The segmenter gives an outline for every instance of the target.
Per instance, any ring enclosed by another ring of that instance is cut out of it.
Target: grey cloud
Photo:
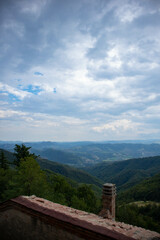
[[[159,75],[159,51],[160,45],[159,22],[160,16],[158,10],[160,1],[143,1],[143,4],[138,1],[115,1],[95,0],[91,2],[87,0],[77,1],[72,0],[36,1],[16,1],[5,1],[1,2],[0,18],[1,22],[0,29],[1,33],[0,46],[1,81],[13,87],[18,95],[19,88],[17,79],[21,78],[21,87],[25,89],[28,85],[39,86],[42,92],[36,95],[25,95],[21,101],[15,101],[8,95],[3,95],[6,111],[10,107],[12,111],[30,114],[46,114],[50,116],[69,117],[88,121],[81,129],[81,133],[75,126],[73,132],[70,127],[71,140],[76,135],[80,135],[80,139],[87,138],[99,139],[107,137],[107,135],[101,135],[92,131],[93,127],[106,124],[106,118],[109,123],[120,119],[128,119],[132,122],[144,123],[144,129],[150,127],[150,137],[151,130],[158,127],[157,123],[160,116],[151,108],[158,105],[160,101],[159,90],[160,86]],[[34,117],[31,127],[27,121],[24,131],[27,137],[27,128],[33,131],[34,122],[37,127],[39,120]],[[6,120],[13,126],[18,119],[13,115]],[[42,135],[47,131],[46,136],[49,137],[49,132],[47,127],[38,135],[42,140]],[[60,125],[68,137],[69,133],[64,122]],[[53,126],[53,133],[57,134],[60,129]],[[125,19],[119,14],[126,8]],[[35,72],[44,74],[44,76],[34,76]],[[146,136],[141,131],[136,136]],[[53,93],[53,88],[57,88],[57,94]],[[138,8],[138,13],[134,10]]]

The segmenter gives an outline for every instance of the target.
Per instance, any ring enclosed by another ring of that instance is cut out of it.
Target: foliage
[[[24,160],[21,161],[18,171],[17,178],[19,186],[19,187],[23,186],[22,194],[27,195],[32,195],[34,194],[40,196],[44,196],[46,191],[47,185],[47,180],[45,174],[40,168],[40,167],[36,161],[33,157],[27,157],[24,162]]]
[[[7,169],[9,168],[9,165],[7,160],[5,156],[3,151],[1,149],[0,158],[0,168]]]
[[[7,199],[15,197],[19,195],[36,195],[40,197],[44,197],[47,195],[48,185],[45,174],[40,168],[40,167],[36,161],[33,157],[27,157],[24,161],[22,158],[20,164],[17,170],[12,170],[13,174],[11,179],[8,179],[8,186],[6,190],[3,194],[4,201],[6,199]]]
[[[7,198],[5,196],[9,188],[9,186],[10,182],[14,179],[13,178],[15,171],[12,169],[8,169],[0,168],[0,202],[6,200]]]
[[[159,232],[160,232],[160,203],[153,203],[156,202],[160,202],[160,173],[154,176],[142,181],[142,182],[125,191],[120,192],[117,197],[117,210],[116,212],[117,220],[122,221],[127,223],[145,228]],[[151,203],[146,202],[147,200],[155,202]],[[140,201],[140,205],[139,202],[134,202],[136,201]],[[144,201],[143,203],[142,205],[142,201]]]
[[[75,199],[72,199],[72,207],[80,209],[82,208],[80,207],[83,203],[83,210],[87,211],[88,212],[93,212],[98,213],[100,208],[100,202],[96,197],[91,187],[92,186],[85,185],[87,184],[83,184],[79,186],[77,190],[77,197],[78,201],[76,203]]]
[[[160,232],[160,205],[154,204],[148,204],[145,206],[143,206],[139,207],[138,205],[134,204],[124,204],[117,207],[116,212],[117,220],[123,222],[131,224],[137,226],[141,227],[155,231]]]
[[[77,175],[77,179],[82,179],[83,176],[86,182],[87,175],[83,175],[79,175],[79,170],[70,173],[67,167],[63,168],[58,166],[52,162],[47,162],[42,159],[35,159],[35,155],[28,153],[29,149],[25,147],[25,151],[24,158],[20,157],[18,167],[14,168],[0,168],[0,202],[20,195],[35,195],[58,203],[89,212],[97,213],[100,211],[101,205],[100,199],[93,190],[92,185],[86,184],[81,184],[63,176],[50,170],[41,170],[40,166],[37,161],[45,167],[54,165],[54,169],[62,173],[66,172],[67,177]],[[160,201],[159,197],[160,188],[159,190],[160,182],[160,174],[158,174],[145,180],[126,191],[120,192],[117,197],[117,208],[116,210],[117,220],[149,229],[160,232],[160,206],[156,204],[148,204],[144,206],[139,206],[136,204],[131,204],[130,201],[141,200],[145,200]],[[119,176],[119,182],[127,181],[127,175],[122,176],[122,168],[125,166],[130,172],[128,178],[133,177],[132,172],[130,168],[133,167],[134,177],[140,175],[136,175],[136,166],[143,172],[143,170],[154,173],[156,164],[158,170],[160,157],[154,157],[156,158],[145,159],[146,163],[143,158],[141,163],[137,160],[126,163],[121,163],[119,170],[121,173]],[[117,172],[119,166],[117,162],[114,171]],[[100,187],[94,186],[94,189],[98,192]],[[18,147],[18,152],[21,148]]]
[[[101,191],[102,186],[103,182],[90,174],[82,170],[69,166],[55,162],[47,160],[48,159],[43,159],[39,157],[37,157],[36,160],[39,164],[41,168],[41,169],[45,170],[48,169],[56,173],[60,174],[64,176],[68,179],[69,182],[74,181],[78,182],[79,183],[93,184],[98,191]],[[13,163],[15,159],[14,158],[13,153],[9,152],[10,151],[3,150],[5,154],[5,155],[10,162],[11,163]],[[29,156],[33,156],[34,157],[36,155],[29,154]]]
[[[85,184],[81,185],[73,183],[72,181],[68,182],[65,177],[62,176],[51,171],[44,171],[42,170],[32,154],[28,153],[29,149],[23,146],[17,147],[17,153],[22,153],[21,152],[22,147],[24,151],[22,151],[24,158],[20,157],[20,154],[18,155],[17,160],[19,158],[18,167],[13,169],[0,169],[0,202],[20,195],[35,195],[58,203],[77,208],[83,210],[96,213],[99,209],[100,202],[97,198],[92,189],[91,186]]]
[[[148,178],[144,180],[140,183],[134,186],[128,190],[119,193],[117,199],[119,203],[138,201],[146,201],[148,200],[160,202],[160,173],[158,174],[157,174],[152,177]]]
[[[38,157],[34,154],[31,154],[29,151],[31,147],[26,147],[24,144],[20,145],[16,144],[14,150],[14,154],[15,158],[14,163],[16,166],[19,166],[22,159],[25,160],[27,160],[25,159],[31,156],[34,158]]]
[[[55,202],[61,203],[74,208],[90,212],[98,213],[101,204],[99,200],[92,189],[92,187],[86,184],[80,184],[80,185],[76,187],[72,187],[70,183],[62,176],[58,174],[49,173],[48,178],[48,183],[49,181],[51,188],[52,186],[52,193],[48,199],[52,200]]]
[[[82,170],[74,168],[74,167],[69,166],[55,162],[47,160],[47,159],[38,158],[37,161],[43,170],[44,169],[49,169],[54,172],[62,175],[75,181],[79,183],[93,184],[97,186],[98,187],[102,187],[102,184],[103,182],[90,174]]]
[[[111,163],[102,163],[94,166],[94,167],[87,169],[89,173],[102,180],[106,182],[111,182],[116,184],[118,190],[125,190],[140,182],[146,178],[154,175],[159,172],[160,172],[160,156],[155,156],[157,157],[151,157],[143,158],[133,159]]]

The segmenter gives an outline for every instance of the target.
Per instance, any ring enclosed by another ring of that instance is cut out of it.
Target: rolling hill
[[[129,189],[125,191],[120,192],[117,196],[117,205],[116,212],[117,220],[120,221],[135,225],[148,229],[155,231],[160,232],[160,171],[159,173],[142,181]]]
[[[86,172],[82,170],[62,164],[44,159],[40,157],[37,160],[37,161],[42,169],[48,169],[54,172],[62,175],[75,181],[79,183],[83,183],[97,185],[95,186],[101,187],[103,183],[104,182],[100,180]],[[11,162],[13,162],[14,158],[13,153],[10,152],[2,149],[0,149],[0,151],[3,151],[7,159]]]
[[[149,201],[160,202],[160,173],[157,174],[144,180],[132,187],[128,190],[122,192],[117,196],[118,201],[125,202],[144,201]]]
[[[52,161],[58,162],[64,164],[68,164],[72,166],[81,167],[91,166],[92,165],[103,162],[109,162],[125,160],[133,158],[151,157],[160,155],[160,146],[159,142],[157,143],[152,143],[149,141],[144,143],[140,141],[141,142],[124,142],[126,143],[120,142],[109,142],[111,143],[105,142],[49,142],[29,142],[23,143],[28,147],[32,147],[33,151],[45,158],[46,158]],[[16,142],[0,142],[0,148],[5,149],[9,151],[13,151]],[[22,143],[17,143],[20,144]]]
[[[41,158],[45,158],[51,161],[57,162],[63,164],[67,164],[73,166],[83,166],[83,159],[82,161],[81,157],[75,155],[75,154],[67,152],[60,150],[49,148],[40,150],[35,149],[31,149],[31,152],[41,156]]]
[[[86,171],[100,179],[105,182],[111,182],[116,184],[118,190],[124,190],[129,188],[136,184],[137,184],[142,180],[148,177],[150,177],[160,172],[160,155],[155,157],[141,158],[122,161],[118,161],[113,163],[104,163],[98,164],[92,167],[85,168]]]
[[[102,181],[86,172],[82,170],[77,169],[73,167],[72,167],[62,164],[47,160],[47,159],[38,158],[37,161],[43,170],[44,169],[48,169],[54,172],[62,175],[75,181],[79,183],[93,184],[99,187],[102,187],[103,181]]]
[[[68,151],[73,153],[82,158],[86,166],[89,165],[99,163],[105,161],[114,161],[125,160],[133,158],[147,157],[160,155],[160,144],[143,144],[139,143],[134,144],[128,143],[97,143],[73,147],[69,149],[68,150]]]

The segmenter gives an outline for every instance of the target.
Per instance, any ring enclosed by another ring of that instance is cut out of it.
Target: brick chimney
[[[102,203],[102,209],[99,214],[100,217],[101,215],[101,217],[110,219],[115,220],[115,204],[116,192],[116,188],[115,184],[109,183],[105,183],[103,186]]]

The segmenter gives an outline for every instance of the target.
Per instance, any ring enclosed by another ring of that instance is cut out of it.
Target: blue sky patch
[[[41,90],[39,86],[29,85],[26,87],[28,88],[24,88],[23,91],[26,91],[32,93],[32,94],[37,95],[38,93],[42,91],[42,88]]]
[[[10,93],[8,94],[9,102],[20,102],[21,100],[19,97],[13,94]]]
[[[8,102],[9,103],[18,102],[16,101],[21,101],[21,99],[17,96],[6,91],[0,91],[0,94],[3,93],[1,94],[6,93],[6,99]]]
[[[21,79],[16,79],[16,81],[20,82],[21,81],[23,80]]]
[[[34,75],[41,76],[42,76],[44,75],[40,72],[34,72]]]

